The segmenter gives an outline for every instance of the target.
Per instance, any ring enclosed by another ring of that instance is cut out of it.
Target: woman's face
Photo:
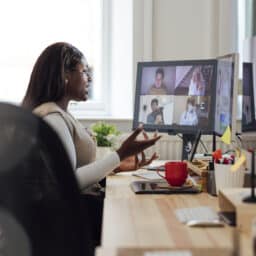
[[[162,86],[163,80],[163,75],[161,73],[157,73],[155,77],[155,86],[156,88],[160,88]]]
[[[67,94],[67,96],[72,100],[81,101],[85,101],[88,99],[88,95],[89,83],[91,80],[91,78],[89,74],[89,70],[86,60],[82,62],[77,64],[75,68],[68,72]]]

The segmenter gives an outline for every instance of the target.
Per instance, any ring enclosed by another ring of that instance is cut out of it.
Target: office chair
[[[13,240],[8,235],[8,226],[1,214],[9,215],[8,219],[14,219],[17,226],[20,231],[21,237],[25,241],[28,236],[29,246],[22,246],[30,250],[26,255],[39,256],[43,255],[51,256],[55,256],[59,255],[64,256],[70,255],[79,256],[93,255],[93,249],[87,222],[88,216],[85,205],[81,205],[81,200],[78,185],[70,162],[67,154],[58,136],[43,120],[29,112],[19,107],[4,103],[0,103],[0,245],[1,243],[1,235],[6,236],[6,251]]]

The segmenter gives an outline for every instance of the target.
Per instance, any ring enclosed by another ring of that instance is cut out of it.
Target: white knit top
[[[107,175],[114,169],[120,165],[120,159],[117,153],[113,152],[109,154],[104,158],[100,160],[95,161],[96,149],[96,145],[92,138],[87,131],[80,122],[75,119],[72,115],[67,112],[63,111],[58,105],[52,102],[41,104],[32,112],[41,117],[56,131],[60,138],[67,152],[70,159],[76,175],[80,188],[83,189],[87,188],[91,185],[95,184]]]

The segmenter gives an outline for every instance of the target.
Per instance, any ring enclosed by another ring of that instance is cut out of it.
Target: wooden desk
[[[130,182],[139,179],[128,174],[121,174],[107,177],[106,200],[105,198],[101,249],[98,250],[98,255],[102,255],[102,252],[110,250],[115,255],[143,255],[142,251],[157,249],[165,249],[192,248],[197,249],[202,248],[211,250],[224,248],[231,250],[233,243],[233,228],[227,226],[223,228],[190,228],[178,221],[174,213],[174,209],[185,207],[196,207],[201,205],[210,206],[218,211],[218,199],[205,193],[194,195],[135,195],[131,190],[129,186]],[[252,256],[250,240],[246,235],[242,235],[242,239],[243,255]],[[112,255],[107,253],[105,255]]]

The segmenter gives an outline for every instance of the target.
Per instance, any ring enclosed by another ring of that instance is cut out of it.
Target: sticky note
[[[242,153],[241,155],[235,163],[231,168],[231,172],[232,170],[233,172],[238,170],[246,160],[246,158],[244,154]]]
[[[227,127],[221,138],[222,141],[226,144],[231,144],[231,131],[230,126],[227,126]]]

